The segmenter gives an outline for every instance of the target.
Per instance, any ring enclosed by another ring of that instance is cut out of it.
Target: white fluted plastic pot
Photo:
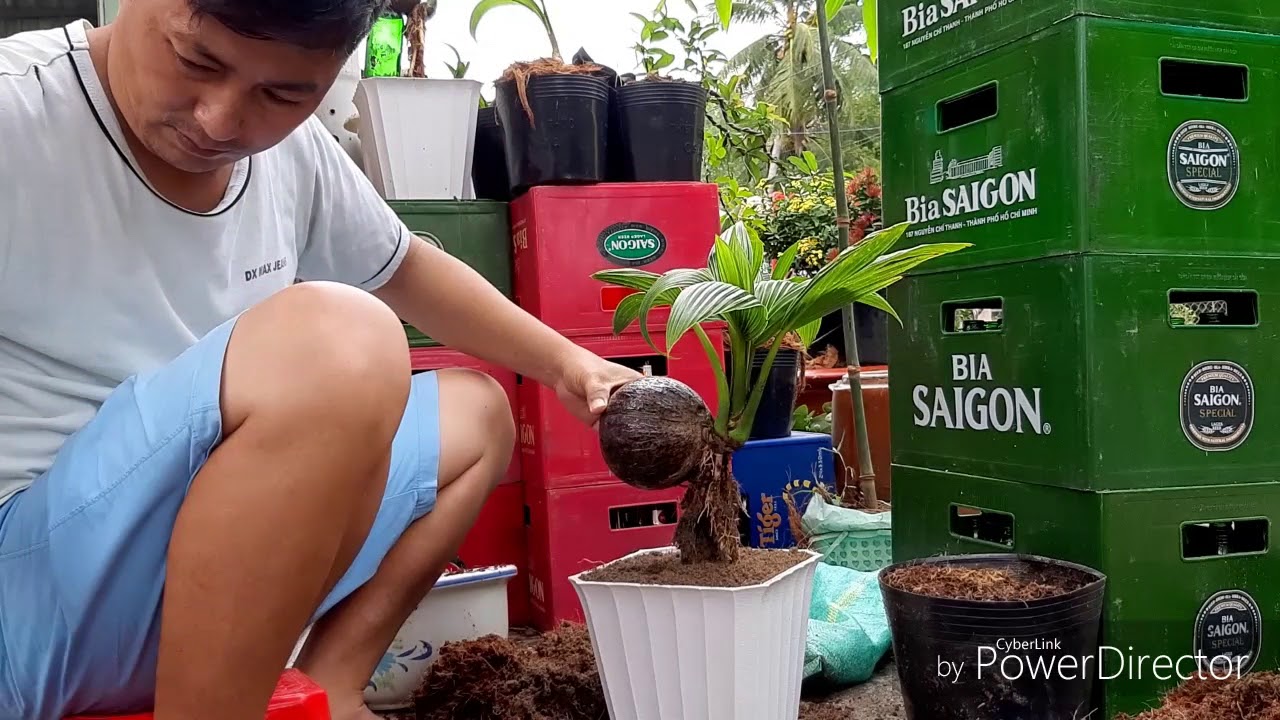
[[[481,83],[475,80],[398,77],[362,78],[357,85],[354,101],[360,116],[358,130],[366,174],[385,200],[444,200],[472,199],[471,178]]]
[[[801,550],[809,557],[763,584],[738,588],[648,585],[583,580],[584,573],[569,578],[581,599],[611,720],[669,720],[673,718],[697,718],[701,720],[793,720],[798,717],[812,586],[819,554]],[[674,548],[659,548],[626,556],[676,552]]]

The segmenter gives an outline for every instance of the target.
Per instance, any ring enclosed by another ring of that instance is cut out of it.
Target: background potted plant
[[[801,247],[794,265],[797,275],[811,276],[821,269],[842,246],[837,223],[833,172],[819,170],[817,157],[810,150],[788,159],[790,172],[768,192],[764,183],[759,186],[768,200],[762,204],[759,228],[769,258],[778,258],[790,245],[800,242]],[[845,193],[850,213],[849,242],[856,243],[882,227],[882,191],[877,175],[871,168],[865,168],[846,182]],[[887,344],[888,315],[878,308],[860,304],[854,311],[860,360],[865,364],[883,364],[888,361]],[[816,340],[815,353],[825,346],[833,347],[843,354],[843,330],[839,310],[824,318]]]
[[[651,18],[632,13],[642,24],[639,41],[635,48],[644,70],[643,75],[619,86],[615,93],[616,151],[620,157],[621,182],[644,182],[698,181],[702,178],[704,137],[708,96],[701,77],[693,81],[676,78],[670,73],[676,66],[676,56],[661,45],[684,36],[679,42],[685,54],[682,70],[695,73],[701,69],[693,51],[696,41],[717,30],[696,16],[686,25],[680,20],[667,14],[667,0],[659,0]]]
[[[535,185],[602,182],[606,179],[611,75],[605,68],[587,61],[570,64],[564,62],[544,0],[481,0],[474,9],[469,23],[474,38],[480,23],[494,9],[507,6],[519,6],[534,14],[546,30],[552,56],[528,62],[512,63],[496,83],[495,106],[504,141],[510,187],[513,195]]]
[[[583,605],[613,717],[696,717],[775,718],[792,716],[798,704],[810,593],[817,555],[809,551],[757,550],[741,547],[739,489],[731,471],[733,453],[747,442],[764,390],[764,380],[787,335],[811,337],[824,314],[851,302],[866,302],[893,311],[877,294],[914,267],[967,246],[958,244],[921,245],[889,254],[906,229],[900,224],[846,249],[810,279],[789,272],[798,247],[789,248],[770,271],[766,263],[763,242],[740,223],[716,238],[705,269],[674,269],[661,275],[638,269],[606,270],[592,276],[602,282],[639,291],[625,298],[615,312],[614,331],[619,333],[638,320],[643,337],[653,345],[647,317],[655,307],[669,306],[664,355],[689,331],[696,333],[714,368],[718,385],[718,411],[714,416],[697,394],[683,384],[665,377],[645,377],[617,389],[599,423],[601,450],[612,473],[632,486],[656,489],[685,485],[673,548],[642,551],[572,578]],[[730,338],[734,372],[727,373],[702,324],[724,321]],[[767,344],[769,349],[758,380],[749,382],[750,350]]]
[[[438,0],[417,3],[410,0],[396,0],[388,12],[407,17],[403,33],[408,45],[408,62],[391,61],[402,72],[393,76],[363,77],[356,86],[355,103],[360,117],[358,126],[366,173],[386,200],[461,199],[467,197],[474,150],[476,119],[481,83],[461,78],[428,78],[424,69],[426,23],[434,14]],[[398,56],[396,32],[384,38],[377,37],[385,25],[375,25],[368,52],[373,55],[378,44],[388,45],[388,57]],[[433,118],[430,131],[422,130],[425,117]]]

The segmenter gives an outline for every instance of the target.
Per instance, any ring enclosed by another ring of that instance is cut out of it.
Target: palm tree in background
[[[829,154],[825,112],[821,102],[824,85],[818,27],[812,0],[734,0],[734,19],[773,27],[770,31],[729,59],[729,69],[744,75],[746,90],[773,107],[776,113],[787,120],[788,128],[775,137],[772,148],[775,161],[810,150],[828,163]],[[863,28],[861,2],[850,1],[830,20],[832,58],[840,100],[839,119],[847,165],[851,167],[879,166],[879,118],[878,72],[868,57],[865,45],[851,39]]]

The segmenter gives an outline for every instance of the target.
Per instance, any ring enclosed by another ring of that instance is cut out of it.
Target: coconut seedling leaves
[[[636,269],[612,269],[597,272],[592,275],[592,279],[617,286],[643,291],[647,291],[661,276],[653,272]]]
[[[846,248],[812,278],[789,277],[799,244],[787,249],[772,269],[764,265],[763,243],[740,222],[715,238],[704,269],[676,269],[661,275],[627,268],[594,273],[593,278],[640,291],[623,299],[613,317],[616,334],[638,319],[645,342],[665,356],[690,329],[697,333],[716,374],[721,406],[716,421],[717,431],[735,441],[746,442],[771,365],[788,333],[795,333],[806,347],[815,341],[823,316],[857,302],[884,310],[898,320],[896,312],[878,292],[900,280],[908,271],[937,257],[970,247],[961,243],[931,244],[890,252],[905,234],[905,223],[877,232]],[[727,372],[701,324],[716,320],[725,320],[734,367]],[[666,350],[658,348],[650,338],[648,312],[661,305],[673,308],[666,326]],[[758,348],[768,350],[763,366],[752,385],[751,357]]]
[[[751,236],[743,223],[739,222],[730,227],[723,235],[717,236],[709,261],[709,269],[716,280],[734,285],[748,292],[752,290],[761,265],[764,253],[763,242]]]
[[[788,323],[797,326],[810,322],[853,302],[867,303],[869,296],[894,284],[907,272],[924,263],[937,257],[969,247],[961,243],[941,243],[919,246],[881,257],[859,269],[852,263],[835,267],[829,274],[821,272],[812,279],[804,294],[794,303]],[[871,300],[879,306],[884,299]]]
[[[859,299],[859,302],[887,313],[901,324],[901,319],[893,308],[886,299],[880,295],[876,292],[870,293]]]
[[[612,328],[615,335],[621,335],[639,316],[644,294],[633,294],[625,297],[620,301],[614,312]]]
[[[810,347],[814,343],[821,328],[822,319],[819,319],[798,328],[796,332],[800,339],[801,344],[806,348]]]
[[[716,281],[705,281],[689,286],[678,296],[672,305],[666,331],[667,353],[693,326],[716,320],[730,321],[730,313],[760,306],[758,299],[749,293],[733,285]]]
[[[798,241],[787,248],[782,255],[778,258],[771,275],[773,280],[781,280],[786,279],[792,268],[800,246],[800,242]]]
[[[665,273],[650,286],[643,296],[639,310],[640,327],[642,336],[646,343],[657,352],[665,354],[651,339],[648,320],[649,313],[656,307],[669,306],[676,300],[683,289],[700,282],[709,282],[715,279],[704,269],[674,269]]]

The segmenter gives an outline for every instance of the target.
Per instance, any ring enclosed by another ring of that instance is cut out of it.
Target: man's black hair
[[[378,16],[388,7],[388,0],[187,0],[197,19],[204,17],[212,18],[236,33],[249,38],[283,42],[307,49],[332,50],[345,56],[350,55],[369,32]]]

